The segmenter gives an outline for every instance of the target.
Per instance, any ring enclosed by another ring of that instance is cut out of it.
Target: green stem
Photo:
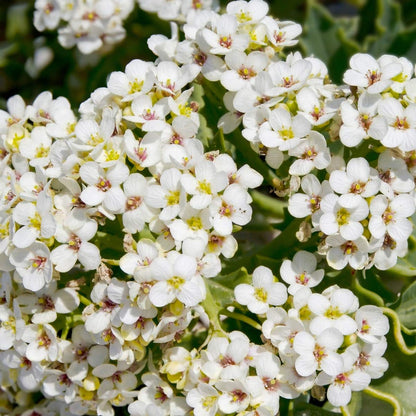
[[[234,312],[231,312],[226,309],[222,309],[219,314],[222,314],[239,321],[243,322],[260,331],[262,330],[262,326],[257,322],[251,318],[248,317],[243,314]]]
[[[401,331],[405,333],[407,335],[412,336],[416,335],[416,329],[409,329],[403,325],[401,323]]]
[[[223,130],[221,127],[219,130],[219,146],[222,153],[227,153],[225,141]]]
[[[402,413],[400,404],[399,402],[394,396],[371,387],[367,387],[364,391],[364,392],[373,397],[386,402],[390,404],[393,408],[394,409],[393,414],[393,416],[401,416]]]
[[[378,306],[384,306],[384,301],[382,297],[370,290],[365,288],[360,284],[359,280],[355,275],[352,282],[352,286],[356,291],[372,301],[372,303]],[[365,278],[365,272],[363,269],[363,275]]]
[[[289,416],[293,416],[295,413],[294,414],[295,409],[294,402],[292,399],[289,403],[288,410]]]
[[[287,203],[277,199],[277,198],[266,195],[253,189],[250,193],[252,197],[254,203],[262,210],[267,213],[272,215],[274,217],[282,219],[284,218],[284,209],[287,205]]]
[[[60,337],[60,339],[66,340],[70,327],[66,322],[65,325],[63,329],[62,333]]]
[[[78,296],[80,300],[80,301],[83,305],[87,306],[93,303],[88,299],[87,298],[80,294],[78,294]]]
[[[392,309],[385,307],[381,307],[383,313],[391,319],[393,324],[393,331],[394,337],[398,347],[403,354],[408,355],[412,355],[416,354],[416,346],[408,347],[405,342],[401,330],[401,325],[400,320],[396,312]]]
[[[106,259],[102,258],[101,261],[110,265],[119,266],[120,262],[120,260],[112,259]]]
[[[340,408],[342,416],[351,416],[351,413],[350,413],[348,408],[346,407],[342,407]]]

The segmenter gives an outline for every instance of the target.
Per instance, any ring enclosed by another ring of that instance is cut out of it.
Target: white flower
[[[195,259],[186,255],[179,255],[174,259],[170,260],[163,258],[158,258],[152,261],[151,267],[154,277],[157,281],[150,290],[149,297],[150,301],[157,307],[165,306],[177,299],[182,302],[185,306],[191,307],[196,305],[205,298],[205,285],[201,277],[197,275],[197,265]]]
[[[407,240],[401,240],[395,241],[388,233],[385,236],[379,239],[371,238],[370,243],[371,251],[374,252],[373,262],[376,268],[380,270],[387,270],[395,266],[397,262],[397,257],[404,257],[408,251],[408,247]]]
[[[387,343],[384,337],[382,337],[375,343],[369,344],[367,343],[363,345],[360,343],[353,344],[346,349],[344,353],[346,355],[351,355],[348,359],[350,362],[354,360],[354,367],[370,375],[371,378],[377,379],[382,377],[389,367],[388,361],[384,358],[382,356],[385,352],[387,348]]]
[[[290,62],[280,61],[271,63],[268,68],[268,72],[272,80],[274,86],[269,90],[268,95],[273,96],[279,96],[293,91],[297,91],[303,87],[311,71],[312,67],[311,63],[303,59]]]
[[[187,84],[195,79],[200,70],[193,65],[184,65],[180,67],[175,62],[161,61],[154,71],[156,78],[155,83],[157,88],[164,96],[175,97],[180,94],[180,90]]]
[[[388,124],[388,129],[386,134],[380,140],[383,145],[390,148],[398,147],[402,150],[406,151],[415,150],[416,132],[416,104],[411,103],[405,109],[399,101],[391,97],[383,99],[379,104],[378,109],[379,114],[385,118]]]
[[[367,217],[369,210],[367,203],[361,196],[352,194],[346,194],[339,197],[333,194],[327,194],[322,200],[320,206],[324,214],[319,218],[319,225],[322,232],[328,235],[332,235],[339,232],[344,239],[349,240],[356,240],[363,234],[363,225],[359,222]]]
[[[298,41],[294,39],[301,34],[302,30],[302,25],[289,21],[281,21],[274,19],[270,16],[266,16],[261,22],[266,26],[267,36],[272,45],[277,49],[275,50],[280,50],[286,46],[291,46],[295,45]]]
[[[316,257],[311,253],[301,250],[294,255],[293,260],[284,260],[280,269],[280,274],[283,280],[290,285],[288,291],[292,295],[303,286],[310,287],[315,287],[321,282],[324,276],[324,270],[322,269],[316,270],[317,262]]]
[[[145,204],[144,199],[148,191],[148,184],[146,178],[139,173],[132,173],[123,184],[123,188],[126,199],[125,211],[122,217],[124,226],[127,231],[133,234],[143,229],[145,223],[149,222],[156,213]]]
[[[108,336],[107,344],[114,336],[111,332],[112,320],[118,320],[118,318],[120,307],[119,301],[121,297],[117,290],[113,290],[114,297],[111,296],[109,290],[109,284],[102,281],[100,281],[94,285],[91,294],[91,300],[101,307],[89,315],[87,315],[85,322],[85,329],[92,334],[98,334],[101,332],[109,329],[109,331],[104,334]],[[127,287],[122,286],[124,284],[113,277],[110,284],[113,284],[112,288],[114,289],[118,287],[127,291]]]
[[[160,185],[152,185],[148,187],[148,192],[145,201],[150,207],[159,208],[163,208],[159,215],[159,218],[164,221],[170,220],[177,216],[185,202],[186,195],[181,185],[181,180],[182,174],[177,168],[171,168],[163,171],[162,175],[160,177]]]
[[[100,204],[111,213],[117,213],[123,210],[126,202],[126,198],[120,186],[127,178],[129,174],[128,168],[123,162],[119,162],[105,172],[96,162],[87,162],[80,167],[80,177],[88,186],[81,192],[80,197],[83,202],[90,206],[96,206]]]
[[[257,172],[253,169],[247,164],[242,166],[241,168],[237,170],[237,166],[234,160],[229,155],[224,153],[219,155],[215,158],[213,162],[215,167],[218,171],[222,171],[226,173],[228,177],[229,183],[237,183],[241,185],[244,189],[251,188],[255,188],[261,185],[263,181],[263,177]]]
[[[149,267],[153,260],[159,256],[159,251],[156,245],[151,240],[145,239],[141,239],[137,244],[137,249],[136,247],[137,254],[133,252],[125,254],[120,260],[120,267],[123,272],[133,275],[137,281],[141,282],[141,281],[145,282],[152,279],[152,273]]]
[[[207,231],[212,227],[206,211],[196,210],[189,205],[186,205],[180,215],[180,219],[174,219],[172,223],[169,225],[169,229],[172,236],[176,241],[184,241],[191,238],[193,240],[198,239],[203,243],[202,251],[204,251],[208,238]]]
[[[264,146],[271,147],[277,147],[282,151],[287,150],[296,146],[301,142],[301,138],[305,137],[310,131],[310,123],[301,115],[297,115],[292,118],[291,113],[282,107],[278,107],[271,112],[268,122],[260,126],[259,133],[259,139]]]
[[[296,360],[295,366],[298,373],[302,376],[306,377],[314,374],[316,370],[323,370],[326,374],[334,376],[340,373],[343,368],[343,362],[341,356],[336,352],[343,342],[345,337],[335,328],[328,328],[324,330],[315,338],[306,331],[299,332],[294,338],[293,343],[293,349],[300,355]]]
[[[29,164],[34,167],[43,167],[49,163],[50,159],[50,149],[52,141],[48,134],[46,132],[46,128],[42,126],[38,126],[33,129],[31,133],[30,138],[23,138],[19,143],[19,148],[20,154],[27,158],[29,160]]]
[[[370,250],[368,242],[364,236],[360,236],[357,240],[346,240],[340,235],[331,235],[326,238],[325,242],[329,247],[327,254],[327,263],[333,268],[337,270],[341,270],[345,268],[348,263],[354,270],[361,270],[368,264],[368,254]]]
[[[260,0],[251,0],[247,2],[245,1],[232,1],[227,4],[226,10],[227,14],[236,16],[239,23],[244,24],[248,23],[252,24],[260,21],[266,16],[269,9],[267,2]]]
[[[154,67],[153,63],[147,62],[137,59],[135,59],[126,65],[125,72],[115,72],[111,73],[107,83],[107,86],[110,91],[115,94],[121,96],[123,101],[130,101],[139,95],[146,94],[150,91],[154,84],[155,77],[152,71]]]
[[[329,182],[325,181],[321,184],[314,174],[308,174],[302,178],[301,185],[302,190],[306,193],[299,193],[293,194],[289,199],[288,211],[291,215],[297,218],[303,218],[312,215],[312,223],[315,225],[319,224],[319,219],[322,214],[320,207],[321,202],[323,197],[330,192]]]
[[[68,314],[77,308],[80,302],[76,290],[72,288],[64,288],[57,290],[57,286],[56,281],[53,281],[35,294],[23,293],[17,297],[20,308],[23,313],[27,313],[32,315],[31,319],[32,323],[39,324],[54,322],[57,318],[57,314]]]
[[[374,195],[379,191],[380,185],[380,181],[376,170],[370,167],[368,161],[363,158],[352,158],[348,163],[346,167],[346,171],[340,170],[333,170],[330,175],[329,184],[334,191],[340,194],[344,194],[351,193],[360,195],[364,198],[370,197]]]
[[[150,95],[142,95],[135,98],[131,104],[131,110],[133,114],[122,117],[131,122],[138,124],[143,131],[162,131],[166,126],[165,118],[169,111],[166,100],[161,100],[153,104]]]
[[[195,416],[215,416],[217,412],[218,408],[218,402],[219,394],[217,390],[212,386],[208,384],[204,383],[199,383],[197,387],[192,389],[187,393],[186,397],[186,401],[188,405],[192,407],[194,412]]]
[[[365,389],[369,384],[372,378],[366,372],[353,368],[353,364],[354,364],[352,355],[344,352],[342,355],[344,362],[344,367],[342,372],[335,376],[330,376],[324,372],[321,372],[316,379],[316,385],[329,385],[327,392],[327,396],[328,400],[332,405],[337,407],[341,406],[345,406],[350,402],[352,391],[360,391]]]
[[[25,327],[22,336],[22,340],[29,344],[27,345],[26,356],[30,361],[39,362],[44,360],[55,361],[58,356],[59,347],[55,329],[50,324],[36,325],[30,324]]]
[[[302,176],[307,174],[314,168],[321,170],[326,168],[330,163],[331,159],[329,149],[326,144],[326,141],[323,135],[312,130],[307,137],[294,147],[289,149],[289,155],[299,158],[292,163],[289,169],[289,174]]]
[[[335,116],[339,107],[344,100],[343,98],[329,99],[325,97],[321,97],[320,94],[310,87],[306,87],[297,93],[296,98],[300,111],[297,113],[303,115],[313,126],[320,126]]]
[[[220,81],[222,85],[229,91],[238,91],[243,88],[248,84],[254,85],[255,79],[258,73],[262,71],[267,65],[269,60],[266,54],[262,52],[255,51],[247,55],[243,52],[236,50],[234,50],[225,56],[225,62],[230,69],[222,73]]]
[[[238,413],[244,411],[248,406],[250,402],[250,391],[248,386],[245,382],[238,380],[228,381],[224,381],[220,380],[214,386],[222,393],[218,401],[218,406],[220,410],[226,414]]]
[[[413,229],[413,224],[406,218],[411,216],[415,211],[415,206],[413,198],[407,194],[401,194],[396,196],[390,201],[383,195],[378,195],[372,199],[370,206],[371,217],[368,226],[371,233],[377,239],[382,238],[387,233],[395,240],[407,240]]]
[[[369,93],[373,94],[382,92],[388,89],[392,83],[392,78],[400,74],[402,70],[402,65],[398,63],[377,62],[372,56],[368,54],[359,53],[352,56],[350,60],[351,69],[349,69],[345,72],[343,81],[349,85],[366,88]]]
[[[193,196],[192,197],[189,202],[192,208],[197,209],[202,209],[207,207],[211,202],[214,197],[228,185],[228,178],[224,172],[217,172],[214,163],[208,160],[201,159],[196,165],[194,175],[186,173],[181,176],[181,183],[187,193]]]
[[[309,309],[318,316],[313,318],[310,324],[310,330],[314,335],[318,335],[328,328],[334,328],[339,330],[344,335],[349,335],[355,332],[357,328],[356,322],[349,316],[347,314],[355,312],[358,307],[358,299],[349,289],[340,289],[336,287],[331,287],[327,289],[329,297],[315,293],[310,296],[308,302]]]
[[[382,312],[378,307],[371,305],[366,305],[361,307],[356,311],[355,315],[355,319],[358,327],[357,334],[364,342],[373,344],[377,344],[382,340],[389,330],[389,323],[388,319]]]
[[[225,55],[234,50],[244,51],[247,47],[249,43],[249,37],[245,34],[238,34],[236,33],[238,25],[236,18],[233,16],[224,14],[226,15],[218,15],[214,23],[214,30],[211,30],[204,28],[201,33],[203,39],[210,47],[209,53],[220,55]]]
[[[232,224],[243,225],[247,224],[251,219],[252,209],[249,203],[249,194],[239,184],[230,184],[225,190],[221,197],[216,197],[209,206],[212,224],[216,232],[222,236],[230,235],[232,231]]]
[[[393,199],[395,193],[407,193],[412,191],[415,186],[413,177],[408,170],[405,162],[402,158],[395,157],[391,151],[388,150],[380,154],[378,161],[378,167],[379,177],[382,181],[380,185],[380,191],[390,199]]]
[[[31,245],[38,237],[49,238],[53,236],[56,228],[55,221],[50,211],[51,201],[47,195],[45,190],[39,193],[36,204],[29,202],[20,202],[13,210],[13,220],[22,226],[16,231],[13,237],[13,244],[19,248],[25,248]]]
[[[53,30],[58,26],[61,16],[60,6],[57,0],[36,0],[35,5],[34,21],[34,25],[38,31],[42,31],[46,29]]]
[[[34,242],[29,247],[23,248],[17,248],[11,251],[10,256],[10,261],[16,268],[16,270],[22,279],[23,286],[27,289],[35,292],[43,288],[45,284],[51,281],[52,277],[52,267],[50,257],[50,252],[46,245],[40,242]]]
[[[83,265],[85,270],[92,270],[97,269],[101,261],[100,251],[95,245],[89,242],[95,235],[97,230],[97,223],[93,220],[84,218],[81,219],[82,226],[78,228],[59,228],[59,232],[57,234],[57,240],[63,243],[51,251],[51,260],[57,270],[64,273],[70,271],[78,260]]]
[[[378,115],[377,111],[378,105],[381,99],[381,96],[377,94],[369,94],[366,92],[359,96],[357,107],[357,109],[353,107],[349,101],[344,101],[341,105],[341,117],[343,123],[340,128],[339,135],[341,142],[348,147],[354,147],[360,144],[362,140],[371,137],[380,140],[384,137],[387,132],[387,123],[384,117]]]
[[[19,124],[23,124],[26,120],[27,117],[26,112],[26,105],[23,99],[20,95],[14,95],[7,100],[7,111],[3,110],[0,110],[0,132],[3,134],[7,133],[7,131],[11,125],[18,123]]]
[[[234,291],[237,302],[243,305],[247,305],[247,308],[252,312],[258,314],[265,314],[269,308],[269,305],[277,306],[285,303],[287,299],[286,287],[281,283],[275,281],[271,270],[263,266],[258,266],[253,272],[252,280],[253,286],[248,284],[240,284],[235,287]]]
[[[402,71],[392,79],[393,83],[390,85],[390,89],[396,93],[403,93],[405,88],[413,74],[414,70],[413,64],[407,58],[403,57],[398,57],[391,55],[382,55],[378,60],[379,64],[384,67],[392,63],[400,64],[402,67]]]
[[[150,132],[145,134],[143,138],[136,139],[132,131],[128,129],[125,131],[124,140],[126,151],[128,158],[141,170],[146,167],[152,166],[159,162],[161,158],[161,145],[160,134],[156,132]]]
[[[281,371],[281,367],[279,358],[271,352],[263,352],[254,358],[254,364],[256,375],[247,377],[246,381],[252,396],[251,405],[256,407],[257,409],[262,408],[272,411],[272,414],[276,414],[279,409],[279,401],[280,397],[291,399],[296,397],[300,394],[287,384]]]

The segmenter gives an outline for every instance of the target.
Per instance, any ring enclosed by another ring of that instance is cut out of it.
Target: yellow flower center
[[[350,215],[349,211],[344,208],[341,208],[337,213],[336,220],[339,226],[342,226],[348,224],[349,219]]]
[[[179,289],[185,282],[185,281],[186,280],[179,276],[174,276],[167,280],[167,283],[175,289]]]
[[[336,307],[330,306],[326,311],[324,315],[326,317],[330,319],[336,319],[341,317],[342,315],[342,314],[337,306]]]
[[[265,303],[267,302],[267,292],[262,288],[255,288],[255,298],[259,301]]]
[[[175,205],[179,204],[180,196],[180,191],[170,191],[168,195],[166,196],[167,204],[168,206]]]

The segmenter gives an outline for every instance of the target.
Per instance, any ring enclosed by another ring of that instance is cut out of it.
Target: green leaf
[[[294,416],[335,416],[335,415],[339,416],[339,413],[335,413],[324,409],[320,407],[308,403],[302,402],[296,402],[295,400],[294,412]]]
[[[331,78],[336,82],[341,82],[342,75],[348,66],[348,62],[351,55],[359,51],[360,47],[353,39],[356,29],[357,19],[349,18],[336,19],[330,14],[326,8],[320,5],[313,0],[309,0],[307,4],[307,12],[304,27],[304,33],[300,42],[307,55],[313,54],[327,64]]]
[[[416,329],[416,282],[414,282],[402,293],[401,301],[396,311],[400,319],[400,322],[409,329]]]
[[[368,53],[376,57],[380,56],[387,51],[392,44],[398,33],[405,28],[401,19],[401,9],[400,4],[391,0],[379,0],[378,3],[379,14],[376,20],[377,37],[371,43],[368,48]]]
[[[230,305],[234,302],[234,289],[236,285],[243,283],[251,283],[251,278],[247,271],[243,266],[241,268],[232,273],[225,275],[221,275],[215,278],[205,279],[205,281],[215,301],[223,308]]]
[[[399,56],[405,56],[413,62],[416,61],[416,25],[414,24],[407,28],[396,36],[390,46],[388,52],[393,53]]]
[[[347,407],[349,412],[350,416],[359,416],[362,406],[362,392],[354,392],[353,391],[351,400]]]
[[[24,37],[30,32],[32,23],[29,17],[29,9],[28,4],[18,4],[10,7],[7,14],[6,37],[8,40],[12,40],[18,37]]]
[[[369,0],[363,8],[361,14],[360,25],[358,30],[357,39],[364,44],[364,50],[377,58],[388,51],[399,33],[404,30],[405,27],[402,21],[401,12],[401,7],[399,3],[393,0]]]
[[[414,356],[406,356],[399,351],[394,340],[393,336],[389,335],[387,340],[388,346],[385,356],[389,363],[389,368],[382,379],[372,381],[371,387],[394,396],[399,402],[402,408],[402,416],[414,416],[416,413],[416,402],[415,398],[416,384],[416,361]],[[392,406],[378,399],[378,408],[369,409],[373,413],[378,415],[392,415]],[[389,413],[385,411],[382,412],[378,409],[388,409]],[[364,397],[365,404],[367,397]]]

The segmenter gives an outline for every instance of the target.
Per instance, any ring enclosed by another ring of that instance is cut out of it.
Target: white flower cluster
[[[123,26],[124,21],[128,18],[135,6],[135,0],[35,0],[34,27],[39,31],[58,29],[58,41],[65,48],[77,47],[82,54],[89,54],[101,50],[107,50],[124,39],[126,31]],[[145,11],[157,13],[159,18],[166,20],[186,21],[187,16],[192,14],[195,10],[214,8],[213,0],[196,1],[148,0],[138,0],[139,6]]]
[[[156,64],[133,59],[123,71],[110,73],[106,87],[97,89],[79,108],[79,120],[66,99],[44,91],[27,107],[20,95],[9,98],[6,111],[0,110],[0,376],[3,396],[24,415],[87,415],[114,416],[114,407],[127,407],[132,416],[244,414],[268,416],[279,413],[279,397],[293,399],[317,386],[326,386],[328,401],[335,407],[348,405],[352,391],[362,390],[389,367],[384,357],[389,321],[376,306],[361,306],[353,292],[334,285],[317,294],[311,291],[323,281],[324,269],[317,269],[317,255],[301,250],[281,264],[280,277],[289,287],[277,281],[268,267],[255,268],[251,281],[224,290],[231,293],[228,305],[213,298],[218,282],[210,280],[222,272],[221,257],[232,258],[238,248],[232,230],[249,222],[252,215],[250,189],[260,186],[264,178],[247,164],[239,168],[229,154],[203,150],[198,98],[191,83],[201,83],[210,105],[223,98],[227,111],[217,123],[226,135],[243,123],[242,135],[276,173],[276,195],[288,198],[289,214],[302,220],[302,238],[307,241],[312,231],[320,234],[319,252],[334,269],[392,268],[406,252],[415,210],[416,142],[416,86],[410,61],[386,55],[377,60],[366,54],[355,54],[343,80],[348,86],[339,87],[329,82],[327,69],[320,60],[295,53],[282,58],[282,48],[296,44],[301,25],[270,18],[265,0],[229,1],[224,14],[215,13],[213,1],[139,0],[140,6],[164,19],[183,21],[184,40],[179,41],[177,24],[172,23],[173,38],[153,34],[147,44],[158,57]],[[56,28],[62,19],[68,26],[60,29],[60,42],[89,53],[123,38],[122,20],[133,10],[133,0],[36,0],[35,23],[39,30]],[[242,332],[223,330],[234,318],[261,330],[262,345],[254,343]],[[34,407],[30,393],[41,391],[45,398]],[[200,344],[199,350],[173,346],[181,338],[188,345]],[[257,315],[257,322],[237,310]]]
[[[340,270],[348,264],[356,270],[373,266],[385,270],[395,266],[397,258],[407,255],[407,241],[414,227],[409,219],[415,212],[415,178],[414,161],[416,153],[416,126],[411,119],[416,108],[413,90],[414,86],[413,65],[406,59],[384,55],[378,61],[366,54],[356,54],[351,59],[351,68],[344,74],[344,81],[350,85],[352,93],[342,102],[339,112],[339,138],[343,145],[349,148],[359,146],[364,139],[372,143],[366,146],[366,159],[354,156],[354,151],[350,152],[350,158],[344,156],[344,163],[333,159],[333,163],[329,166],[327,179],[322,182],[313,174],[304,175],[301,182],[302,193],[293,194],[289,200],[289,210],[292,215],[299,218],[310,217],[315,230],[321,231],[326,235],[321,252],[326,253],[328,262],[334,268]]]
[[[140,8],[151,13],[156,13],[159,18],[163,20],[183,22],[194,19],[200,10],[214,10],[218,8],[219,0],[137,0]]]
[[[189,351],[182,347],[169,348],[163,353],[161,370],[149,365],[150,370],[141,377],[145,387],[140,390],[137,400],[128,406],[131,416],[185,414],[191,409],[196,416],[203,416],[220,414],[275,415],[279,413],[279,398],[293,399],[311,390],[314,385],[327,386],[327,398],[334,407],[344,406],[351,400],[351,391],[360,391],[367,387],[372,378],[380,378],[389,365],[382,356],[387,346],[385,336],[389,327],[388,320],[376,306],[364,306],[359,309],[358,300],[351,291],[334,286],[329,287],[322,294],[312,293],[307,284],[294,290],[291,284],[293,298],[287,303],[287,293],[285,284],[275,281],[270,269],[261,266],[253,271],[253,285],[246,284],[236,285],[235,292],[237,302],[246,305],[251,312],[259,314],[263,321],[262,332],[264,344],[256,345],[242,332],[234,331],[224,336],[212,336],[205,349]],[[281,267],[281,276],[287,281],[295,277],[305,283],[310,277],[320,275],[311,286],[324,276],[322,271],[314,271],[316,261],[311,253],[299,252],[296,259]],[[299,268],[303,264],[304,268],[301,273]]]
[[[65,48],[71,48],[76,46],[82,54],[89,54],[103,48],[108,48],[124,39],[125,35],[125,30],[123,27],[123,22],[130,14],[134,7],[134,0],[35,0],[34,25],[38,31],[50,30],[54,30],[59,27],[58,32],[58,41]]]
[[[294,217],[311,219],[313,231],[320,231],[328,237],[323,241],[321,252],[327,255],[328,263],[336,269],[342,269],[348,264],[356,270],[373,266],[385,270],[395,266],[398,257],[406,256],[408,238],[412,231],[412,225],[408,218],[415,212],[414,189],[416,146],[416,87],[412,64],[406,59],[385,55],[377,60],[366,54],[356,54],[351,59],[351,68],[345,72],[344,80],[351,88],[337,86],[328,82],[328,72],[324,63],[315,58],[304,58],[298,53],[290,54],[283,61],[275,52],[296,42],[294,38],[300,33],[300,26],[289,22],[278,22],[267,16],[268,6],[263,0],[252,0],[248,2],[230,2],[224,15],[203,11],[198,19],[189,20],[184,27],[185,41],[179,42],[174,39],[150,38],[149,47],[160,57],[199,66],[203,76],[210,81],[219,81],[227,91],[224,96],[224,103],[229,112],[222,116],[217,126],[229,134],[243,122],[242,134],[282,179],[276,181],[276,194],[282,197],[292,194],[289,200],[289,211]],[[365,139],[372,139],[372,144],[363,151],[367,159],[355,156],[354,151],[344,152],[341,159],[336,157],[337,148],[331,145],[338,140],[349,149],[357,146]],[[327,171],[326,180],[322,181],[323,176],[316,171]],[[302,192],[296,193],[301,185]]]
[[[191,308],[204,312],[199,305],[206,297],[204,278],[215,277],[221,270],[220,256],[233,257],[238,244],[231,234],[234,224],[245,225],[251,220],[251,198],[246,189],[259,186],[264,178],[247,165],[238,169],[231,156],[216,151],[204,153],[202,142],[196,138],[199,126],[198,104],[191,100],[193,89],[181,90],[196,77],[190,66],[179,67],[171,62],[151,63],[135,60],[127,65],[125,72],[115,72],[110,75],[107,88],[100,88],[80,106],[81,119],[77,120],[67,100],[61,97],[54,100],[50,92],[41,93],[32,105],[26,106],[20,95],[9,98],[7,111],[0,111],[1,187],[1,236],[0,249],[2,301],[1,308],[0,349],[3,355],[2,373],[9,381],[11,391],[21,390],[27,392],[41,390],[45,397],[59,401],[69,414],[80,415],[93,411],[105,416],[114,414],[112,406],[126,406],[137,393],[134,363],[144,358],[146,345],[151,342],[166,343],[180,336],[194,315]],[[119,278],[112,277],[113,271],[102,263],[103,254],[109,250],[115,258],[103,261],[110,265],[120,265]],[[93,287],[76,280],[89,271],[97,271]],[[64,314],[62,320],[57,320],[57,314]],[[133,237],[133,233],[139,236],[138,244]],[[19,374],[13,380],[12,370]]]

